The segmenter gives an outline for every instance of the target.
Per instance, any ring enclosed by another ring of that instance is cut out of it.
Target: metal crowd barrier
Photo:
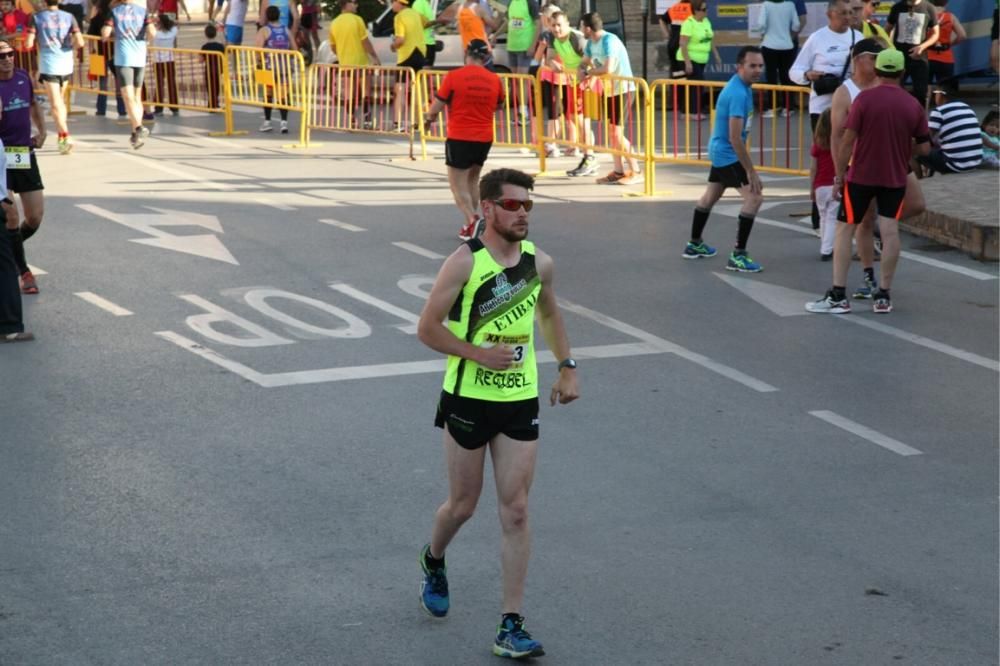
[[[572,73],[554,77],[545,86],[540,79],[535,82],[536,95],[540,102],[539,124],[541,137],[540,165],[544,173],[546,158],[544,144],[552,144],[583,151],[590,150],[617,155],[626,160],[635,160],[643,165],[644,179],[644,194],[652,195],[654,163],[651,158],[651,94],[649,86],[645,80],[633,77],[606,76],[580,81]]]
[[[364,67],[315,64],[309,68],[307,88],[310,102],[306,123],[307,141],[311,130],[358,132],[398,136],[402,134],[409,137],[412,144],[417,124],[417,102],[414,85],[415,74],[412,68],[368,66]]]
[[[308,118],[310,105],[309,90],[307,86],[307,71],[303,57],[298,51],[269,49],[238,46],[226,46],[223,73],[225,100],[226,135],[237,134],[233,127],[233,105],[244,105],[262,108],[268,107],[301,113],[299,148],[309,146]]]
[[[750,152],[759,171],[806,176],[809,172],[810,158],[809,151],[812,140],[812,132],[809,120],[809,89],[805,87],[755,84],[753,88],[755,113],[751,143],[757,138],[757,149]]]
[[[493,141],[496,146],[539,150],[543,160],[544,156],[535,122],[538,98],[535,93],[535,77],[521,74],[498,74],[506,92],[501,106],[494,112]],[[425,109],[433,102],[435,94],[448,72],[438,70],[422,70],[417,74],[416,85],[420,108]],[[421,123],[420,133],[422,158],[427,159],[426,141],[445,141],[449,109],[447,105],[440,119],[429,127],[424,127]]]

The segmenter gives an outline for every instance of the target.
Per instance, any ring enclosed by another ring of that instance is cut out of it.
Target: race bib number
[[[7,169],[31,169],[30,149],[27,147],[5,147]]]
[[[516,30],[521,29],[525,27],[525,20],[521,18],[510,18],[510,24],[511,28]]]

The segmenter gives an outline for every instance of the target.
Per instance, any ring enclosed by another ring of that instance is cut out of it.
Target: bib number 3
[[[26,147],[5,147],[6,163],[7,170],[16,169],[31,169],[31,163],[30,149]]]

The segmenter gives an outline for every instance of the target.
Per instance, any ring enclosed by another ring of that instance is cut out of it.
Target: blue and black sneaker
[[[730,256],[726,266],[726,270],[743,272],[756,273],[762,271],[762,266],[754,261],[744,252],[733,251]]]
[[[694,243],[689,241],[686,246],[682,254],[683,259],[693,259],[706,258],[715,256],[717,252],[715,248],[709,246],[703,242]]]
[[[504,616],[498,628],[493,647],[493,653],[499,657],[516,658],[539,657],[545,654],[542,644],[538,641],[533,639],[524,627],[524,618],[519,615],[508,614]]]
[[[429,553],[429,543],[421,551],[419,560],[424,577],[421,587],[421,607],[432,616],[439,618],[445,617],[449,609],[449,598],[448,585],[445,566],[433,570],[428,568],[426,559]]]

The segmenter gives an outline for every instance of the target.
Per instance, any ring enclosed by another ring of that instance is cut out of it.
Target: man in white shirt
[[[801,49],[789,72],[789,78],[797,84],[811,86],[809,106],[811,122],[814,129],[819,117],[832,103],[833,93],[837,84],[848,77],[850,73],[849,63],[851,50],[856,42],[862,40],[864,35],[850,27],[851,19],[851,7],[843,0],[829,0],[827,8],[828,26],[820,29],[811,34]],[[832,75],[837,81],[830,79]]]

